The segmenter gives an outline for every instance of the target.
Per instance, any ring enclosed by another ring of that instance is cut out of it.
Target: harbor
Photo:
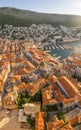
[[[66,43],[61,44],[51,43],[46,44],[42,46],[42,50],[48,53],[54,57],[56,60],[56,58],[60,60],[65,58],[71,54],[74,49],[75,46],[81,46],[81,40],[73,42],[71,42],[66,44]]]
[[[42,50],[46,51],[49,50],[60,49],[64,50],[65,49],[69,49],[67,50],[74,49],[70,46],[65,44],[60,45],[58,44],[47,44],[49,45],[45,45]]]

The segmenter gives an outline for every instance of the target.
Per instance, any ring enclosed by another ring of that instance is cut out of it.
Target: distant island
[[[61,25],[69,27],[74,26],[81,26],[81,16],[73,15],[56,14],[40,13],[32,11],[24,10],[14,8],[6,7],[2,7],[4,8],[0,8],[0,24],[2,25],[6,24],[10,24],[16,26],[25,26],[33,24],[33,23],[38,24],[51,24],[55,26],[57,26]]]

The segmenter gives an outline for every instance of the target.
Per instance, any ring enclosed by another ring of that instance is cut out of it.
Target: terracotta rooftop
[[[46,80],[43,78],[40,79],[36,82],[35,83],[31,83],[27,84],[27,86],[26,87],[30,95],[32,96],[38,92],[46,83]]]
[[[55,122],[48,122],[47,125],[47,129],[50,130],[56,130],[61,127],[64,123],[64,121],[63,120],[59,120]]]
[[[19,75],[16,75],[12,76],[8,79],[11,81],[17,81],[21,79],[21,76]]]
[[[17,87],[19,89],[17,90],[21,90],[25,88],[26,88],[26,84],[24,82],[20,82],[22,83],[19,83]]]
[[[16,55],[14,54],[6,54],[7,59],[15,59],[16,57]]]
[[[70,70],[72,67],[72,65],[65,65],[65,67],[64,68],[68,70]]]
[[[67,113],[66,116],[68,120],[68,122],[72,125],[76,123],[81,123],[81,112],[80,108],[75,108],[75,109]]]
[[[57,64],[59,63],[54,59],[52,57],[49,61],[54,63]]]
[[[2,58],[2,60],[6,60],[7,59],[6,55],[3,55]]]
[[[75,97],[77,95],[75,94],[79,92],[78,91],[73,83],[64,76],[63,76],[59,78],[58,79],[58,80],[66,91],[68,92],[71,97]]]
[[[58,102],[56,101],[58,100],[54,99],[53,95],[53,91],[52,88],[53,90],[52,86],[50,86],[46,87],[46,88],[42,90],[42,99],[43,105],[52,104],[54,104]]]
[[[79,66],[81,67],[81,60],[75,60],[77,59],[73,60],[73,64],[74,63]]]
[[[44,52],[34,48],[30,48],[29,51],[32,55],[35,60],[40,61],[38,60],[42,61],[42,60],[51,62],[55,64],[58,64],[58,62],[54,59],[48,54],[47,54]]]
[[[40,112],[36,114],[36,130],[45,130],[44,127],[45,127],[44,122],[44,112]]]
[[[44,59],[37,56],[39,55],[34,55],[33,58],[39,61],[43,60]]]
[[[49,77],[48,80],[50,83],[54,84],[54,83],[57,79],[57,77],[53,75]]]
[[[75,98],[65,99],[65,98],[62,100],[64,104],[70,104],[74,102],[75,102]]]
[[[49,86],[43,89],[42,92],[42,97],[43,105],[52,104],[54,104],[60,101],[61,102],[65,105],[69,104],[73,104],[72,103],[76,101],[74,100],[79,100],[77,101],[81,100],[81,96],[76,88],[71,82],[72,81],[70,81],[65,77],[64,76],[60,77],[57,79],[56,78],[52,76],[52,78],[48,78],[48,82],[49,80],[51,84],[52,82],[52,86]],[[64,90],[61,90],[61,89],[57,83],[58,80],[60,84],[61,83],[62,86],[65,90],[70,95],[69,99],[66,94],[66,93],[63,92]]]
[[[69,123],[65,125],[61,128],[59,129],[62,130],[74,130],[71,125],[70,123]]]
[[[30,72],[36,69],[35,66],[33,66],[28,60],[26,63],[27,65],[26,70],[27,68],[28,72]]]
[[[3,66],[4,66],[4,62],[0,62],[0,67]]]
[[[27,69],[25,68],[21,69],[15,74],[18,75],[23,75],[28,73]]]

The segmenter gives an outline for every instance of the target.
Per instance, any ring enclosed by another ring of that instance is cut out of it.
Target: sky
[[[81,15],[81,0],[0,0],[0,7],[15,7],[21,9],[30,10],[38,12],[51,13],[67,14],[70,14]]]

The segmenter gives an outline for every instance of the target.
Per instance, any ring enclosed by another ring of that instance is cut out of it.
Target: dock
[[[57,55],[55,54],[52,56],[55,57]]]
[[[57,60],[58,60],[62,57],[60,56],[59,56],[54,59]]]
[[[51,46],[48,46],[48,50],[51,50]]]
[[[55,44],[54,45],[56,49],[58,49],[60,48]]]
[[[74,49],[69,45],[63,44],[62,45],[56,44],[58,45],[54,44],[51,44],[47,45],[46,47],[46,45],[40,50],[44,50],[48,52],[52,52],[49,50],[60,49],[64,50],[65,49],[70,50]]]
[[[60,49],[64,49],[64,47],[60,45],[58,45]]]
[[[46,45],[45,48],[46,51],[48,49]]]
[[[55,49],[55,48],[52,44],[52,48]]]
[[[51,52],[51,50],[49,50],[45,51],[47,50],[43,50],[48,53],[49,52]]]

